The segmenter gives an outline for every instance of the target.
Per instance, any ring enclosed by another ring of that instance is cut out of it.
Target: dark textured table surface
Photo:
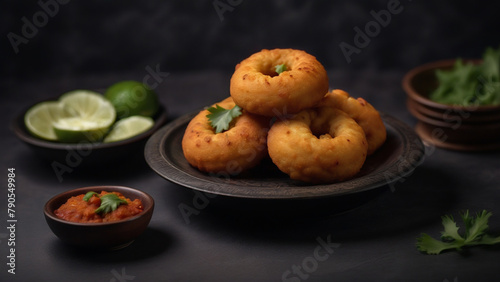
[[[389,186],[381,187],[378,196],[343,213],[332,214],[327,211],[305,215],[298,211],[285,215],[269,211],[264,214],[251,212],[255,205],[250,201],[243,203],[224,197],[208,198],[195,213],[187,217],[181,212],[180,206],[195,206],[194,201],[199,200],[193,191],[168,182],[153,172],[145,162],[142,152],[131,154],[127,161],[89,172],[76,169],[59,181],[49,163],[40,159],[12,133],[9,124],[21,109],[38,100],[53,97],[76,88],[103,88],[118,80],[144,78],[145,73],[97,74],[91,76],[36,79],[28,81],[2,80],[0,86],[3,93],[0,113],[4,122],[0,140],[3,190],[0,194],[0,281],[303,281],[498,281],[500,274],[498,270],[500,247],[474,247],[463,253],[449,252],[434,256],[421,254],[415,247],[416,239],[422,231],[438,238],[442,229],[440,216],[451,213],[458,219],[459,212],[468,209],[475,212],[484,209],[491,211],[490,231],[500,235],[500,153],[470,153],[450,151],[427,146],[425,160],[412,174]],[[96,253],[79,251],[62,244],[50,230],[45,221],[42,210],[46,201],[56,194],[73,188],[103,184],[123,185],[146,191],[154,197],[157,205],[148,230],[130,246],[119,251]],[[169,110],[170,120],[227,97],[230,73],[219,71],[200,72],[173,73],[162,76],[156,89],[162,102]],[[347,73],[330,70],[330,85],[365,98],[380,110],[393,116],[413,127],[416,123],[405,107],[405,96],[400,83],[404,73],[369,71]],[[7,168],[15,168],[17,220],[15,234],[16,275],[9,274],[7,264],[9,231],[7,227]]]

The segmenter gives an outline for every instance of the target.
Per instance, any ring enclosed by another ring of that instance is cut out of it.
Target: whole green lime
[[[157,94],[151,89],[142,83],[137,81],[130,80],[128,81],[120,81],[110,86],[105,92],[105,96],[114,106],[117,114],[117,118],[120,119],[132,116],[139,115],[149,117],[155,116],[159,108],[159,103]]]

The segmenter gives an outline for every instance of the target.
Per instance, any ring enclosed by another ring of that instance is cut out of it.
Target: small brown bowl
[[[53,197],[45,204],[44,213],[46,221],[50,228],[57,237],[64,242],[73,246],[87,248],[97,248],[111,250],[121,249],[129,245],[145,231],[151,219],[154,208],[154,201],[152,197],[146,193],[132,188],[120,186],[93,186],[80,188],[61,193]],[[57,217],[54,212],[71,197],[86,193],[90,191],[94,191],[98,193],[101,191],[114,192],[119,192],[131,200],[138,199],[142,201],[144,209],[143,212],[133,217],[114,222],[104,223],[77,223],[64,220]]]
[[[479,151],[496,150],[500,149],[500,105],[484,106],[467,106],[449,105],[435,102],[429,99],[430,93],[438,87],[438,80],[435,74],[436,70],[446,70],[452,68],[457,60],[444,60],[421,65],[411,70],[403,77],[402,86],[407,94],[407,105],[408,109],[413,116],[417,118],[418,122],[416,126],[416,131],[425,142],[438,147],[455,150],[466,151]],[[482,60],[464,60],[465,62],[480,63]]]

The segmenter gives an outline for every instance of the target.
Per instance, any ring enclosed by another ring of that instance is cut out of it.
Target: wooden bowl
[[[456,60],[443,60],[422,65],[410,70],[404,77],[402,83],[403,88],[407,94],[407,106],[411,114],[417,118],[418,122],[416,126],[416,131],[425,143],[439,147],[455,150],[466,151],[477,151],[496,150],[500,149],[500,105],[484,106],[466,106],[448,105],[436,102],[429,99],[429,94],[438,87],[438,80],[435,74],[436,70],[446,70],[452,68]],[[479,60],[464,60],[467,62],[477,63],[482,62]]]
[[[64,192],[53,197],[45,204],[44,213],[46,221],[50,228],[57,237],[64,242],[73,246],[92,249],[101,249],[112,250],[124,248],[129,245],[146,230],[152,216],[154,208],[154,201],[152,197],[146,193],[132,188],[120,186],[93,186],[80,188]],[[71,197],[86,193],[90,191],[94,191],[98,193],[101,191],[114,192],[119,192],[132,200],[137,199],[141,200],[144,208],[143,212],[133,217],[114,222],[98,223],[77,223],[64,220],[57,217],[54,212]]]

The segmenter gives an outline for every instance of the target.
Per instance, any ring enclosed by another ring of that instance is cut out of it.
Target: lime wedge
[[[58,141],[66,143],[77,143],[81,141],[86,141],[95,142],[103,139],[103,138],[108,131],[110,126],[104,126],[96,122],[82,120],[81,118],[70,117],[68,118],[61,119],[53,123],[53,129]]]
[[[58,101],[42,102],[32,107],[26,112],[24,121],[26,126],[30,133],[36,137],[47,140],[68,143],[74,143],[82,141],[90,141],[92,142],[102,140],[105,135],[116,119],[116,112],[113,105],[102,95],[98,93],[86,90],[75,90],[62,95]]]
[[[107,143],[114,142],[130,138],[146,131],[150,129],[154,124],[153,119],[149,117],[139,116],[131,116],[126,118],[119,120],[114,126],[106,137],[105,136],[104,142]]]
[[[70,117],[71,115],[68,110],[63,107],[63,105],[56,101],[51,101],[49,102],[42,102],[37,104],[31,108],[27,111],[24,117],[24,121],[27,128],[30,133],[35,136],[42,139],[53,141],[57,141],[57,137],[53,129],[53,123],[60,119]]]
[[[72,115],[68,117],[62,117],[52,123],[53,128],[58,140],[62,142],[73,143],[83,141],[89,141],[93,142],[101,140],[108,131],[115,121],[116,117],[116,113],[113,105],[102,95],[93,91],[83,90],[75,90],[62,95],[59,100],[59,102],[65,110]]]

